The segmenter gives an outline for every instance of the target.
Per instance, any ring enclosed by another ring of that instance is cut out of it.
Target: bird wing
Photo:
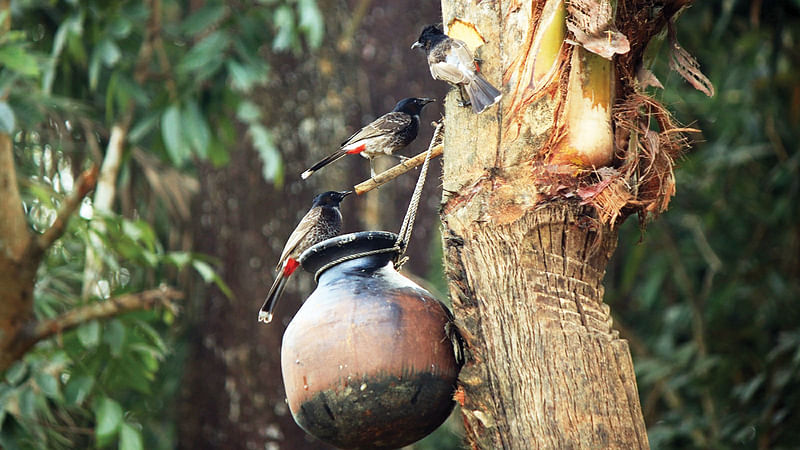
[[[432,51],[429,57],[429,64],[432,76],[436,79],[443,80],[455,84],[459,84],[468,83],[475,75],[475,65],[473,57],[465,43],[459,40],[451,39],[447,39],[441,43],[435,51]]]
[[[297,257],[298,250],[304,250],[302,244],[307,238],[318,221],[322,209],[318,207],[314,207],[307,212],[290,236],[287,241],[280,257],[276,270],[280,270],[288,257]]]
[[[403,112],[390,112],[378,118],[369,124],[365,126],[342,143],[342,147],[352,144],[356,142],[388,134],[404,128],[410,125],[412,120],[411,116]]]

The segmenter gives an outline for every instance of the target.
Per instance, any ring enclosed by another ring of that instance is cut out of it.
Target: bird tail
[[[300,175],[302,179],[306,179],[312,175],[316,171],[338,160],[348,154],[348,151],[343,148],[329,155],[313,165]]]
[[[474,113],[480,113],[500,100],[502,93],[488,82],[481,74],[477,74],[468,84],[466,88]]]
[[[276,278],[259,312],[258,319],[259,322],[270,323],[273,318],[273,311],[275,306],[282,295],[288,280],[299,264],[294,259],[289,258]]]

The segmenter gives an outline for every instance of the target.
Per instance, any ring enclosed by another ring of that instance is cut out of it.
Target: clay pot
[[[317,276],[318,286],[291,321],[283,337],[281,358],[283,377],[290,409],[295,420],[304,430],[322,440],[341,448],[398,448],[419,440],[437,428],[448,416],[454,405],[452,396],[460,367],[455,358],[453,344],[445,332],[451,317],[445,306],[425,290],[397,272],[391,263],[396,253],[391,251],[340,262],[328,268],[323,267],[343,257],[374,250],[392,249],[396,234],[385,232],[362,232],[337,237],[314,246],[299,257],[303,267]]]

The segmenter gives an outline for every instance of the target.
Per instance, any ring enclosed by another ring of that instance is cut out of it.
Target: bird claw
[[[471,106],[471,102],[468,100],[466,100],[462,99],[457,102],[458,106],[463,107],[467,107]]]

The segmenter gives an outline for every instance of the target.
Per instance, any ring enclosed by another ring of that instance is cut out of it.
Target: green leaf
[[[25,50],[21,45],[7,45],[0,48],[0,66],[5,66],[14,71],[26,76],[39,76],[39,67],[36,58]]]
[[[190,149],[184,140],[183,135],[180,109],[178,104],[172,104],[166,109],[161,118],[161,127],[162,137],[168,154],[173,163],[179,166],[183,164],[190,156]]]
[[[30,385],[26,384],[19,392],[19,396],[18,400],[19,404],[19,410],[22,417],[29,419],[35,417],[36,411],[36,395]]]
[[[230,42],[229,36],[225,32],[219,31],[215,31],[207,36],[191,48],[186,54],[180,63],[179,67],[182,72],[192,72],[206,67],[213,64],[219,65]]]
[[[194,12],[182,22],[181,27],[183,32],[190,35],[194,35],[203,31],[215,24],[224,18],[227,9],[225,5],[209,5],[201,8]]]
[[[96,347],[100,339],[100,325],[97,320],[93,320],[81,326],[77,330],[77,334],[79,341],[85,348],[90,349]]]
[[[117,44],[113,40],[107,39],[103,39],[98,45],[96,49],[103,63],[108,67],[114,66],[121,58],[121,52]]]
[[[143,441],[141,431],[128,423],[122,423],[120,430],[119,450],[143,450]]]
[[[315,0],[300,0],[298,4],[300,20],[298,27],[305,35],[311,48],[318,48],[322,42],[324,34],[324,20]]]
[[[125,343],[126,333],[125,327],[120,321],[115,319],[109,322],[105,328],[104,341],[108,344],[112,354],[114,357],[118,357],[122,354],[122,350]]]
[[[208,157],[208,145],[211,138],[211,134],[207,123],[199,107],[195,101],[188,100],[181,116],[183,121],[182,126],[184,136],[198,156],[204,159]]]
[[[209,264],[200,260],[195,260],[191,262],[195,269],[201,276],[206,283],[210,283],[213,282],[228,298],[232,298],[233,294],[230,288]]]
[[[97,88],[102,59],[98,47],[95,47],[92,53],[90,58],[88,71],[89,81],[89,87],[92,92]]]
[[[114,21],[108,27],[110,34],[119,39],[123,39],[129,36],[133,28],[133,23],[127,16],[123,14],[116,17]]]
[[[0,133],[10,134],[9,135],[13,133],[15,126],[15,117],[12,109],[8,105],[5,101],[0,101]]]
[[[121,406],[113,399],[106,397],[101,397],[95,404],[94,411],[96,424],[95,431],[98,447],[102,447],[109,444],[114,438],[118,432],[122,423],[123,411]]]
[[[14,389],[9,386],[4,384],[0,384],[0,430],[2,430],[6,414],[9,404],[9,399],[14,395]],[[2,444],[0,441],[0,447]]]
[[[10,368],[6,370],[5,377],[7,382],[12,385],[15,385],[21,382],[27,373],[27,365],[24,361],[19,361],[14,363]]]
[[[199,260],[195,260],[191,262],[195,269],[201,276],[206,283],[211,283],[217,275],[213,268],[207,263],[203,261]]]
[[[230,155],[227,149],[216,138],[209,143],[208,158],[215,168],[219,168],[225,166],[230,160]]]
[[[192,255],[187,252],[177,252],[168,252],[164,258],[165,262],[170,263],[174,265],[180,269],[192,261]]]
[[[21,447],[20,444],[30,438],[26,431],[12,415],[0,430],[0,446],[5,450],[20,450],[24,448],[26,449],[29,447]]]
[[[262,125],[255,123],[249,127],[250,135],[254,146],[262,161],[264,179],[272,182],[276,185],[281,186],[283,179],[283,167],[282,160],[277,148],[273,143],[271,133]]]
[[[44,395],[50,398],[58,399],[61,396],[60,391],[60,386],[58,380],[51,374],[44,372],[37,372],[34,377],[36,384]]]
[[[79,375],[77,376],[71,377],[64,389],[64,395],[66,403],[73,405],[81,405],[93,388],[94,382],[94,378],[84,375]]]
[[[150,115],[145,117],[134,125],[131,130],[128,136],[131,143],[138,143],[148,135],[152,130],[158,122],[158,115]]]
[[[259,107],[255,103],[248,101],[243,101],[238,105],[236,114],[237,118],[241,121],[250,124],[256,122],[261,119],[261,113]]]
[[[273,40],[272,47],[275,50],[285,50],[291,48],[295,41],[295,22],[293,10],[289,6],[283,5],[275,10],[273,17],[273,21],[278,30]]]
[[[161,336],[151,325],[146,322],[142,320],[137,320],[136,323],[138,332],[140,332],[156,347],[160,354],[165,354],[169,352],[167,345],[164,341]]]
[[[268,77],[266,65],[256,65],[245,63],[240,63],[231,59],[227,64],[228,71],[233,88],[242,91],[248,91],[256,85],[261,85],[267,82]]]
[[[155,233],[152,228],[147,222],[140,220],[123,220],[122,225],[122,231],[125,236],[138,243],[143,244],[147,249],[152,250],[154,249],[157,239]]]
[[[156,347],[142,343],[130,344],[129,350],[130,348],[131,353],[138,354],[140,360],[139,364],[150,373],[155,373],[158,369],[159,365],[159,361],[163,359],[163,355]]]

